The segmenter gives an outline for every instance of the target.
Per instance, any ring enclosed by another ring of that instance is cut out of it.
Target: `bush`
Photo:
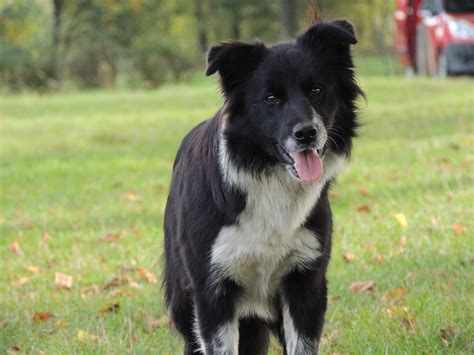
[[[24,87],[31,87],[38,88],[46,86],[46,76],[34,59],[30,52],[12,43],[8,43],[0,42],[0,81],[12,91],[17,91]]]
[[[138,37],[133,41],[130,55],[136,69],[140,74],[147,85],[155,87],[168,80],[180,80],[189,70],[193,68],[193,61],[190,54],[177,44],[178,42],[171,39],[159,39],[156,35],[146,34]]]

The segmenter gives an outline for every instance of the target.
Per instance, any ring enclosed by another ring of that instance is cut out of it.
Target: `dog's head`
[[[354,79],[353,64],[349,46],[357,42],[352,25],[344,20],[329,22],[316,22],[294,41],[267,47],[262,43],[223,42],[209,51],[207,74],[219,73],[225,100],[226,118],[224,136],[231,159],[238,167],[254,172],[260,172],[276,166],[285,166],[293,176],[303,182],[313,182],[322,176],[324,154],[328,151],[349,156],[357,125],[355,100],[363,93]]]

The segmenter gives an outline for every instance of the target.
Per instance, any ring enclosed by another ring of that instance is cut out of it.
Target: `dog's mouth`
[[[323,173],[323,163],[322,158],[325,152],[325,147],[318,149],[311,148],[293,152],[287,152],[281,145],[277,144],[276,149],[285,163],[285,165],[292,175],[299,180],[305,183],[310,183],[319,180]]]

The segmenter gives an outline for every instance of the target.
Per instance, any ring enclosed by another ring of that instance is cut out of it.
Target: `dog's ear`
[[[229,42],[223,42],[218,45],[211,48],[208,55],[208,65],[206,71],[207,76],[211,75],[218,71],[221,78],[222,87],[225,92],[229,92],[249,76],[251,72],[255,69],[265,56],[269,50],[260,41],[253,44],[244,43],[237,41],[231,41]]]
[[[319,44],[323,43],[327,44],[331,42],[334,44],[350,45],[356,44],[357,40],[355,34],[352,24],[345,20],[337,20],[329,22],[316,22],[305,32],[297,38],[297,42],[305,46],[314,48]]]

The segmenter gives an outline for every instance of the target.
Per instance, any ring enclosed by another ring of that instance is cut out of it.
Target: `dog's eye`
[[[318,87],[315,87],[311,89],[311,96],[315,97],[320,96],[320,95],[322,91],[322,89]]]
[[[280,100],[276,97],[273,95],[269,95],[265,98],[264,102],[269,105],[275,105],[279,104]]]

